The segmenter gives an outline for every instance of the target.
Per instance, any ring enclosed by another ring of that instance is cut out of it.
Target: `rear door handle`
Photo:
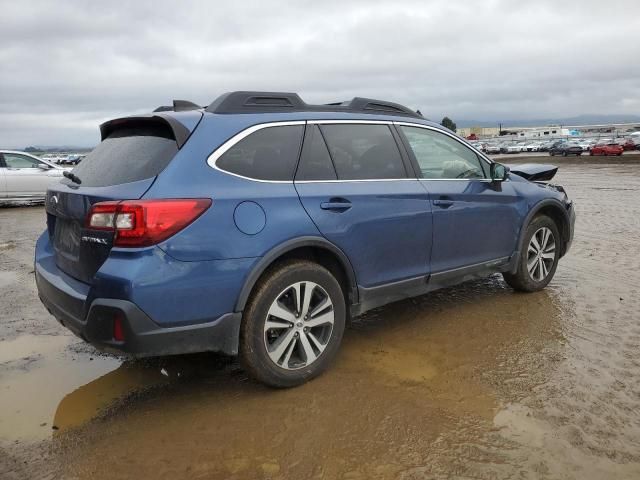
[[[352,206],[351,202],[345,199],[332,198],[327,202],[322,202],[319,207],[324,210],[329,210],[339,212],[343,212],[349,210]]]
[[[442,208],[448,208],[452,206],[454,202],[453,200],[443,198],[441,199],[437,199],[432,202],[433,204]]]

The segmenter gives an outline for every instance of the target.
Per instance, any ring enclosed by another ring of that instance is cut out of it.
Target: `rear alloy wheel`
[[[308,261],[296,260],[284,264],[265,275],[256,286],[243,316],[241,331],[240,359],[248,373],[256,379],[270,386],[283,388],[299,385],[318,375],[328,367],[338,351],[344,330],[346,317],[346,306],[341,286],[333,275],[322,266]]]
[[[513,288],[518,291],[531,292],[538,291],[546,287],[554,276],[559,258],[560,248],[560,237],[558,229],[554,221],[546,216],[538,216],[531,222],[527,228],[523,245],[523,250],[520,254],[516,273],[503,273],[504,280]]]
[[[283,290],[272,303],[264,323],[264,344],[269,356],[275,365],[287,370],[294,370],[310,366],[322,355],[331,337],[334,323],[334,313],[332,301],[326,291],[320,286],[313,282],[296,282]]]

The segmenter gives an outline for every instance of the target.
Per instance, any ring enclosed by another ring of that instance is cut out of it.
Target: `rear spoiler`
[[[107,121],[100,125],[101,140],[105,140],[108,136],[116,130],[124,127],[161,125],[161,126],[170,128],[172,132],[178,148],[181,148],[187,141],[198,122],[196,122],[194,128],[190,129],[177,119],[172,116],[158,112],[152,114],[119,118]]]

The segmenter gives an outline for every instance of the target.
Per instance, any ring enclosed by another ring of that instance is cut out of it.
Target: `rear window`
[[[281,181],[292,181],[300,150],[304,128],[303,124],[283,126],[266,127],[251,134],[237,143],[216,160],[216,166],[225,171],[245,177],[262,180]]]
[[[375,124],[335,124],[333,125],[322,125],[321,129],[327,144],[339,180],[386,179],[406,178],[406,173],[398,147],[388,126]]]
[[[170,127],[157,124],[152,126],[138,126],[118,129],[112,133],[104,140],[74,168],[73,173],[79,177],[83,186],[94,187],[109,186],[132,182],[154,177],[160,173],[174,157],[178,150],[176,142]],[[70,183],[65,178],[64,183]]]

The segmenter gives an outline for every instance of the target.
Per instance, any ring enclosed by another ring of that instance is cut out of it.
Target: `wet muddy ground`
[[[640,215],[640,165],[618,164],[597,165],[563,161],[556,182],[563,184],[577,205],[576,241],[547,290],[534,294],[515,294],[498,275],[378,309],[361,318],[347,331],[339,358],[326,374],[302,387],[284,391],[271,390],[248,380],[234,361],[216,355],[198,355],[140,362],[101,355],[59,326],[37,301],[33,279],[32,252],[36,237],[45,226],[42,207],[1,208],[0,222],[0,478],[217,478],[438,479],[442,478],[505,479],[640,479]]]

